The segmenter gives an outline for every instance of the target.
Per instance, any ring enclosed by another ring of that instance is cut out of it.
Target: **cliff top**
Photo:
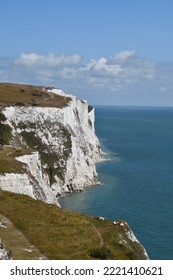
[[[34,86],[30,85],[17,84],[9,83],[0,83],[0,106],[16,105],[19,106],[33,106],[48,107],[52,107],[63,108],[63,107],[68,105],[68,104],[71,99],[70,97],[66,96],[59,95],[49,91],[47,91],[53,89],[49,87]]]

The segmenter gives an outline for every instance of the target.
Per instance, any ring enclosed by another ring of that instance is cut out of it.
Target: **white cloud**
[[[30,67],[31,66],[53,66],[66,65],[70,65],[75,64],[79,62],[81,58],[80,55],[76,54],[67,56],[63,55],[59,56],[56,56],[52,53],[48,53],[47,55],[43,55],[35,53],[24,53],[20,55],[20,58],[15,61],[15,64],[18,65],[22,65]]]
[[[131,83],[138,81],[136,80],[145,79],[154,79],[156,74],[156,70],[157,68],[156,63],[152,62],[146,61],[144,59],[137,55],[135,51],[126,51],[119,53],[109,59],[102,57],[97,60],[93,59],[88,62],[85,66],[79,67],[76,71],[76,75],[80,75],[80,76],[84,75],[84,78],[88,77],[88,76],[92,78],[95,77],[98,79],[102,78],[105,82],[105,85],[107,85],[107,82],[110,83],[110,87],[114,82],[114,85],[121,80],[123,80],[123,83],[129,82],[129,78]],[[111,78],[111,83],[110,81]]]
[[[82,65],[81,57],[79,54],[65,55],[58,56],[51,53],[45,55],[35,53],[21,54],[20,57],[14,60],[7,58],[0,58],[0,81],[17,82],[40,84],[51,86],[56,86],[74,94],[77,92],[84,92],[88,95],[92,92],[99,94],[105,95],[109,93],[113,96],[121,96],[125,101],[127,93],[130,97],[135,94],[139,97],[149,96],[149,92],[154,92],[155,96],[168,94],[171,96],[173,93],[173,63],[162,63],[146,60],[133,50],[125,50],[109,58],[103,57],[96,59],[91,59]],[[87,95],[83,97],[87,100]]]
[[[108,62],[106,58],[102,57],[97,61],[93,61],[93,63],[91,67],[90,66],[90,71],[93,72],[97,73],[98,74],[106,75],[107,76],[111,75],[112,76],[116,76],[122,71],[121,66],[122,65],[116,64],[112,65],[108,64]]]
[[[136,51],[134,50],[126,50],[124,51],[123,51],[115,55],[113,58],[114,61],[122,62],[123,60],[127,60],[128,58],[132,56],[136,56]]]

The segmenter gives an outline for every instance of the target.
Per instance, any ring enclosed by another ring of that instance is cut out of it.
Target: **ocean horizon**
[[[101,185],[90,187],[79,193],[73,193],[59,199],[61,207],[97,216],[102,216],[108,219],[114,220],[121,219],[127,221],[136,236],[145,248],[151,259],[160,260],[173,259],[172,239],[173,223],[172,212],[173,214],[173,107],[122,106],[95,106],[95,112],[96,116],[95,127],[103,151],[107,153],[109,160],[98,163],[97,168]]]

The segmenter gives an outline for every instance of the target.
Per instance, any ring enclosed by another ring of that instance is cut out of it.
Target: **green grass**
[[[112,222],[107,220],[101,221],[91,216],[62,209],[54,205],[49,205],[41,201],[37,201],[27,196],[1,191],[0,192],[0,213],[4,216],[8,218],[19,231],[26,236],[30,243],[34,245],[47,259],[89,259],[102,258],[105,256],[111,256],[111,259],[139,259],[141,258],[139,245],[134,242],[129,242],[128,247],[119,245],[119,234],[125,234],[125,229],[119,226],[113,226]]]
[[[0,235],[1,239],[4,244],[8,244],[8,249],[9,247],[13,254],[13,258],[16,260],[34,260],[42,258],[44,259],[44,257],[28,240],[20,231],[16,229],[12,223],[6,218],[0,214],[0,223],[4,226],[0,227]]]

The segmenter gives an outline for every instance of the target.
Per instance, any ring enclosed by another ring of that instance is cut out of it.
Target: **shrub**
[[[0,124],[0,143],[4,145],[4,144],[8,145],[11,138],[12,138],[11,127],[9,125],[5,125],[1,123]]]
[[[91,250],[90,256],[95,259],[105,260],[109,260],[114,258],[114,257],[110,249],[104,247],[102,248],[96,248]]]

